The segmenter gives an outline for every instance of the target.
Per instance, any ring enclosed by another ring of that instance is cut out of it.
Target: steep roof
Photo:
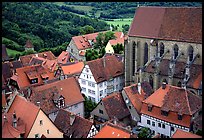
[[[40,110],[40,108],[36,106],[32,103],[28,101],[23,97],[16,95],[14,100],[9,109],[7,113],[7,116],[8,122],[12,122],[12,116],[15,110],[15,112],[16,116],[20,118],[26,125],[25,130],[25,137],[24,135],[25,139],[28,135],[33,125],[38,114]]]
[[[88,120],[83,118],[83,117],[78,116],[66,110],[62,109],[60,109],[58,113],[54,122],[54,123],[58,128],[58,129],[66,135],[68,136],[72,135],[72,138],[87,138],[89,131],[90,131],[93,124]],[[73,114],[75,118],[73,123],[74,124],[70,125],[70,118],[71,114]]]
[[[116,92],[118,93],[113,93],[108,96],[107,96],[104,98],[102,100],[104,107],[110,119],[113,119],[115,116],[117,119],[121,119],[129,115],[130,113],[127,107],[126,106],[126,105],[121,94],[122,93]]]
[[[69,106],[72,105],[79,103],[83,101],[84,101],[84,99],[80,91],[80,88],[78,83],[74,77],[71,77],[63,80],[61,80],[47,84],[40,86],[35,87],[34,89],[39,95],[40,93],[40,92],[47,89],[47,92],[51,92],[51,89],[51,88],[56,87],[56,88],[60,95],[62,95],[65,99],[65,104]],[[48,90],[49,88],[50,90]],[[47,96],[49,96],[48,94]],[[42,100],[41,102],[43,102]]]
[[[68,65],[63,65],[61,66],[62,70],[65,75],[70,75],[74,74],[81,73],[82,70],[84,66],[84,62],[79,62],[74,64]]]
[[[20,89],[26,87],[34,85],[38,85],[43,84],[43,82],[42,78],[43,74],[45,74],[50,78],[48,78],[49,80],[54,78],[54,74],[50,72],[49,71],[49,70],[44,68],[40,65],[36,65],[32,66],[26,66],[21,68],[17,68],[16,71],[17,74],[12,76],[11,79],[12,79],[17,82],[18,85]],[[38,78],[38,83],[36,84],[31,84],[29,80],[29,76],[30,78],[34,78],[34,77]]]
[[[103,127],[94,137],[95,138],[130,138],[130,132],[126,130],[116,126],[117,125],[112,125],[108,123],[108,124]]]
[[[202,43],[202,7],[140,7],[136,10],[134,18],[129,30],[128,35],[131,36],[150,38],[169,40],[182,41],[187,42]]]
[[[137,111],[138,112],[142,111],[141,110],[142,105],[142,101],[148,97],[153,93],[153,90],[151,86],[148,82],[145,81],[141,83],[141,94],[139,93],[138,88],[138,84],[132,84],[131,86],[125,87],[124,86],[124,90],[134,107]]]
[[[201,136],[194,134],[193,133],[184,131],[180,129],[175,130],[177,131],[172,135],[172,138],[203,138]]]
[[[124,74],[124,65],[123,63],[118,61],[118,60],[115,56],[111,55],[112,56],[109,56],[102,58],[90,61],[87,62],[88,67],[89,66],[92,73],[96,82],[99,83],[103,81],[109,80],[110,78],[114,78],[116,77]]]
[[[52,52],[51,51],[47,51],[45,52],[44,52],[33,54],[22,56],[19,57],[20,61],[22,62],[23,66],[25,66],[29,65],[29,63],[33,56],[45,58],[51,60],[57,59],[56,58]]]
[[[6,61],[9,60],[8,54],[6,48],[6,47],[3,43],[2,45],[2,61]]]
[[[160,119],[163,120],[177,124],[181,124],[180,125],[189,127],[190,123],[190,116],[194,114],[196,112],[201,108],[202,108],[202,101],[200,97],[194,94],[189,91],[179,87],[173,86],[167,84],[165,89],[161,89],[163,88],[161,87],[153,93],[153,94],[143,101],[143,103],[141,111],[142,114],[146,114]],[[165,116],[161,115],[161,110],[163,110],[169,112],[171,113],[167,116]],[[183,115],[183,119],[181,120],[177,120],[176,114],[180,114]],[[152,111],[147,111],[147,105],[152,105],[153,107]]]
[[[110,45],[115,45],[120,44],[124,45],[124,38],[119,38],[115,39],[109,40]]]
[[[73,55],[66,51],[62,51],[61,53],[57,58],[58,63],[65,64],[73,64],[79,61],[73,56]]]

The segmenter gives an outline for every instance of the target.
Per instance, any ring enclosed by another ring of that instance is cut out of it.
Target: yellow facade
[[[114,50],[110,43],[111,42],[108,42],[105,48],[106,53],[110,53],[113,54],[114,52]]]

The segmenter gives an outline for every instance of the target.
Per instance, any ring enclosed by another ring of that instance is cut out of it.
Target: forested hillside
[[[30,39],[35,47],[35,50],[38,51],[43,48],[50,48],[55,47],[64,43],[70,41],[71,37],[88,32],[94,32],[103,31],[109,29],[109,26],[103,21],[99,21],[98,19],[94,19],[83,17],[73,14],[57,5],[44,2],[2,2],[2,37],[2,41],[8,44],[9,42],[15,45],[12,49],[14,49],[22,51],[22,49],[25,44],[27,39]]]

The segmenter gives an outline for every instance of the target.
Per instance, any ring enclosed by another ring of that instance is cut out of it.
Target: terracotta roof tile
[[[93,124],[88,120],[76,115],[72,113],[75,117],[74,121],[72,125],[70,125],[70,120],[71,112],[68,111],[63,109],[60,109],[58,113],[54,122],[54,123],[58,128],[60,131],[64,133],[64,135],[68,136],[72,135],[72,138],[87,138],[89,131],[90,131]]]
[[[12,61],[10,62],[12,66],[12,69],[16,70],[18,68],[24,67],[23,66],[21,62],[22,61],[17,61],[19,60],[15,61]]]
[[[102,31],[104,32],[100,32],[88,34],[85,35],[72,37],[72,39],[74,42],[78,50],[84,50],[90,48],[92,48],[92,46],[89,42],[89,40],[92,40],[94,42],[96,41],[96,37],[97,37],[99,33],[104,33],[108,31]],[[115,38],[120,38],[122,36],[122,32],[114,32],[114,35],[117,37]]]
[[[147,7],[140,7],[136,10],[134,18],[129,30],[128,35],[130,36],[134,36],[150,38],[181,41],[189,42],[202,43],[202,8],[200,7]]]
[[[115,117],[120,120],[120,119],[124,119],[123,118],[128,116],[129,114],[130,116],[130,113],[127,107],[126,106],[126,105],[121,94],[122,93],[116,92],[118,93],[112,93],[111,95],[107,96],[106,97],[102,99],[103,104],[108,115],[110,119],[113,119]]]
[[[153,94],[143,101],[142,110],[141,108],[141,113],[149,115],[160,119],[163,120],[174,123],[179,124],[183,126],[189,127],[190,125],[190,121],[191,115],[195,113],[197,111],[202,107],[202,100],[196,95],[195,95],[187,90],[183,89],[182,88],[168,85],[167,84],[165,89],[162,89],[162,87],[161,87],[153,93]],[[162,115],[161,114],[161,110],[164,110],[169,111],[169,115],[167,117]],[[147,108],[148,104],[150,104],[154,107],[153,108],[151,112],[147,111],[148,110]],[[177,118],[177,114],[179,114],[183,115],[183,119],[182,120],[178,120]]]
[[[109,56],[102,58],[90,61],[87,62],[88,67],[89,66],[92,73],[96,82],[98,83],[104,81],[111,79],[109,78],[114,78],[116,77],[124,74],[124,68],[123,68],[124,66],[122,62],[119,62],[115,56],[111,55],[112,56]]]
[[[123,54],[119,54],[113,53],[114,54],[108,53],[104,53],[106,54],[102,57],[112,56],[111,55],[115,56],[118,60],[118,61],[123,62],[124,60],[124,55]]]
[[[66,65],[61,66],[62,70],[65,75],[69,75],[81,73],[82,70],[84,66],[84,62],[79,62],[74,64],[68,65],[64,66]]]
[[[138,112],[142,111],[141,110],[142,105],[142,101],[148,97],[153,93],[153,90],[148,82],[146,82],[146,81],[142,83],[141,86],[141,94],[139,94],[138,88],[138,84],[134,84],[130,86],[126,87],[124,87],[124,90],[130,100],[134,107],[137,111]]]
[[[62,95],[65,99],[65,105],[69,105],[67,106],[73,105],[77,103],[85,101],[84,100],[84,99],[80,91],[80,88],[78,83],[75,78],[71,77],[63,80],[61,80],[57,81],[47,84],[33,88],[36,92],[40,93],[40,91],[41,91],[55,87],[57,88],[57,90],[61,96]],[[48,90],[47,90],[48,92],[50,91]]]
[[[201,136],[194,134],[193,133],[184,131],[180,129],[175,130],[177,131],[172,135],[172,138],[203,138]]]
[[[29,64],[29,63],[32,57],[35,56],[39,57],[46,58],[49,60],[55,60],[56,58],[52,52],[51,51],[48,51],[39,53],[35,54],[32,54],[23,56],[19,56],[21,57],[19,58],[23,65],[24,66],[30,65]]]
[[[7,113],[7,118],[9,123],[10,122],[12,121],[12,116],[14,112],[15,111],[17,118],[20,118],[26,125],[25,129],[25,133],[24,137],[26,138],[28,135],[30,131],[37,116],[40,109],[41,108],[39,108],[30,102],[28,101],[23,97],[16,95],[14,100],[9,109]]]
[[[76,62],[78,62],[78,61],[73,55],[66,51],[62,51],[61,53],[57,58],[58,63],[65,64],[72,64]]]
[[[124,38],[119,38],[115,39],[109,40],[109,42],[111,45],[115,45],[120,44],[124,45]]]
[[[46,69],[39,65],[36,65],[32,66],[28,66],[20,68],[16,68],[17,78],[15,78],[13,79],[17,79],[17,83],[20,89],[23,88],[34,85],[38,85],[43,84],[43,80],[42,79],[41,74],[45,74],[45,73],[49,76],[49,80],[54,78],[54,73],[48,72],[50,71]],[[38,78],[38,83],[34,84],[31,84],[29,80],[29,77],[33,77],[33,76]],[[16,75],[14,75],[15,77],[16,77]]]
[[[130,132],[128,132],[128,131],[112,125],[108,124],[104,126],[94,137],[95,138],[130,138]]]

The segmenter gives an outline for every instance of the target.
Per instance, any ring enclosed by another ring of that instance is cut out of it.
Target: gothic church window
[[[176,59],[178,55],[178,51],[179,49],[177,44],[175,44],[174,47],[174,59]]]
[[[164,45],[161,41],[160,46],[160,58],[164,53]]]
[[[150,74],[149,78],[149,82],[153,89],[153,78]]]
[[[148,45],[149,44],[145,43],[144,50],[144,66],[148,61]]]
[[[192,46],[191,45],[188,49],[188,53],[189,61],[192,61],[193,59],[193,53],[194,51]]]
[[[133,48],[132,55],[132,64],[133,62],[132,66],[133,68],[132,72],[132,76],[134,76],[135,70],[135,54],[136,44],[134,40],[132,47]]]

